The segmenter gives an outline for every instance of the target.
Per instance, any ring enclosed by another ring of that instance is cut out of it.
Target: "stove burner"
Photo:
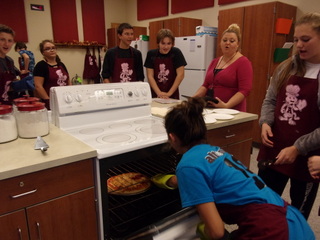
[[[136,140],[137,138],[135,135],[123,133],[114,133],[116,134],[103,135],[97,138],[97,141],[103,144],[108,143],[110,144],[111,143],[113,144],[130,143]]]
[[[151,134],[162,134],[166,133],[165,128],[164,129],[163,125],[159,124],[155,124],[151,126],[145,126],[137,128],[136,130],[139,132]]]
[[[81,129],[79,132],[79,133],[87,135],[99,134],[105,131],[104,130],[103,128],[87,128],[85,129]]]
[[[114,129],[127,129],[131,127],[131,124],[127,123],[114,123],[110,125],[109,124],[109,128]]]

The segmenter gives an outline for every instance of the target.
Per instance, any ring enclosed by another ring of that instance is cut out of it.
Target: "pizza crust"
[[[118,175],[110,177],[107,181],[107,185],[108,191],[109,194],[120,195],[133,195],[138,194],[144,192],[150,188],[151,184],[151,182],[149,178],[144,175],[140,173],[132,172],[128,172],[130,173],[125,173]]]

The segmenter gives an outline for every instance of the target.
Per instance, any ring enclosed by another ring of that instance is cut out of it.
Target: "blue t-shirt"
[[[29,63],[28,70],[32,73],[34,69],[35,65],[35,60],[34,55],[31,51],[25,50],[20,50],[19,53],[21,56],[21,67],[24,67],[24,59],[22,55],[25,53],[26,54],[29,56]]]
[[[180,194],[183,207],[193,206],[204,203],[211,202],[218,204],[229,204],[238,206],[252,203],[259,204],[271,204],[279,206],[284,206],[284,202],[282,198],[271,189],[267,187],[261,178],[256,174],[250,171],[239,161],[233,160],[232,156],[218,147],[205,144],[201,144],[193,147],[184,154],[176,169],[176,173],[178,180]],[[305,239],[315,239],[312,231],[300,212],[290,205],[287,209],[287,217],[290,237],[295,237],[300,235]],[[300,238],[291,238],[295,240]]]

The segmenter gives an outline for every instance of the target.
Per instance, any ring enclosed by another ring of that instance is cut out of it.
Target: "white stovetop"
[[[163,123],[163,119],[151,115],[138,118],[127,119],[119,121],[114,121],[101,123],[92,125],[92,124],[85,125],[78,127],[65,129],[66,132],[82,141],[97,150],[97,157],[100,159],[119,154],[163,143],[167,141],[167,135]]]

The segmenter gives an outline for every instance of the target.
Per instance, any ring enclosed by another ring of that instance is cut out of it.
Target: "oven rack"
[[[126,196],[108,194],[108,223],[110,231],[111,239],[124,238],[122,237],[132,235],[136,232],[144,228],[154,224],[161,219],[163,219],[170,215],[174,214],[182,209],[181,205],[180,196],[178,190],[170,190],[160,188],[152,184],[150,188],[145,192],[136,195]],[[160,173],[173,174],[179,161],[180,161],[181,156],[170,150],[170,153],[141,156],[140,156],[139,160],[128,162],[114,166],[107,171],[107,179],[113,176],[128,172],[138,172],[150,178],[155,175]]]

